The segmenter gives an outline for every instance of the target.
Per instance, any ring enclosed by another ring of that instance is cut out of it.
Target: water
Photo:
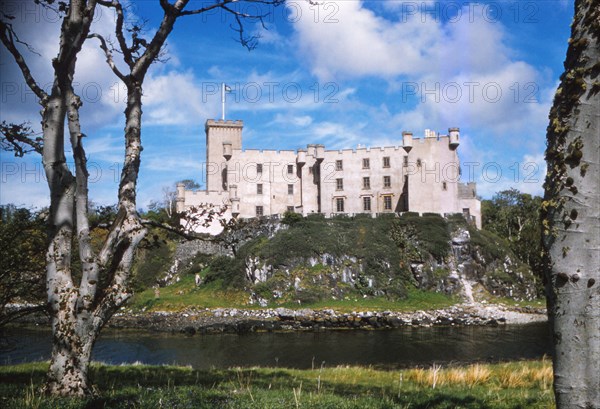
[[[550,352],[550,340],[547,323],[519,326],[481,327],[414,328],[374,331],[334,331],[315,333],[255,333],[244,335],[197,335],[192,337],[128,330],[124,331],[104,330],[93,351],[93,360],[114,364],[140,362],[147,364],[167,364],[190,365],[196,369],[223,368],[238,366],[276,366],[298,368],[345,365],[371,365],[384,368],[398,368],[412,366],[428,366],[434,363],[464,362],[491,362],[509,360],[539,358]],[[50,359],[50,333],[47,329],[12,328],[5,332],[0,348],[0,365]]]

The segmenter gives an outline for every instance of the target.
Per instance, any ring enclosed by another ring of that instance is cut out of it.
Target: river
[[[197,369],[260,366],[303,368],[344,365],[370,365],[383,368],[398,368],[414,366],[428,366],[434,363],[445,364],[452,362],[493,362],[497,361],[540,358],[545,354],[549,354],[551,346],[547,323],[491,327],[484,326],[458,327],[404,328],[392,330],[365,331],[354,330],[318,332],[268,333],[253,333],[242,335],[204,335],[187,336],[179,334],[174,335],[134,330],[105,330],[94,347],[93,360],[114,364],[129,363],[190,365]],[[49,329],[16,327],[5,330],[0,345],[0,364],[10,364],[49,359],[51,347]]]

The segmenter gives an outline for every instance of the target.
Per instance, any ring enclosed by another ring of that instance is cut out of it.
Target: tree
[[[548,166],[542,210],[544,261],[548,310],[553,336],[554,389],[558,408],[600,408],[600,174],[600,42],[600,0],[577,0],[563,73],[549,116],[546,156]]]
[[[44,273],[45,265],[44,252],[46,245],[44,216],[42,212],[33,212],[28,209],[16,207],[12,205],[0,206],[0,253],[2,257],[0,261],[0,327],[13,320],[33,312],[44,310],[45,285],[44,280]],[[16,309],[7,308],[9,303],[28,303],[20,308]]]
[[[48,93],[37,84],[20,49],[25,43],[19,39],[10,22],[13,17],[0,12],[0,40],[12,56],[28,86],[38,98],[42,109],[42,140],[34,139],[26,126],[9,124],[1,128],[3,145],[11,147],[17,155],[24,152],[23,147],[41,153],[50,192],[50,211],[48,221],[48,245],[46,255],[47,300],[52,324],[52,355],[46,383],[46,392],[57,395],[83,396],[91,393],[88,371],[92,348],[101,330],[110,318],[132,295],[129,284],[135,251],[146,234],[145,222],[136,211],[136,190],[141,156],[142,96],[144,80],[151,65],[160,59],[164,45],[178,18],[220,9],[234,16],[240,43],[251,50],[256,44],[256,37],[245,35],[243,21],[247,18],[262,22],[264,15],[244,13],[232,7],[238,0],[217,0],[198,9],[185,10],[190,0],[158,0],[164,16],[151,39],[144,39],[142,26],[137,24],[127,25],[124,8],[119,0],[71,0],[57,2],[58,10],[64,14],[61,25],[59,53],[52,61],[53,81]],[[125,142],[125,155],[118,192],[117,212],[98,250],[92,246],[88,200],[88,171],[83,143],[85,135],[80,124],[79,112],[82,102],[72,86],[78,55],[85,40],[98,39],[111,71],[125,84],[127,91],[124,138]],[[111,8],[116,14],[116,49],[99,34],[89,32],[97,7]],[[71,255],[77,249],[81,268],[79,281],[73,270]],[[122,57],[127,71],[121,72],[112,58],[115,50]],[[76,173],[71,172],[66,163],[66,150],[72,150]],[[245,0],[270,5],[281,5],[284,0]],[[50,8],[56,0],[35,0]]]
[[[522,262],[527,263],[534,272],[541,274],[541,244],[539,240],[541,232],[540,209],[542,198],[519,192],[517,189],[510,189],[496,193],[491,200],[483,200],[482,205],[483,228],[493,232],[504,238],[509,242],[511,249]]]

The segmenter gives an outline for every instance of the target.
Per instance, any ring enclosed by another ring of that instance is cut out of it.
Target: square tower
[[[208,119],[205,124],[206,140],[206,190],[211,191],[224,191],[227,162],[231,157],[233,150],[241,150],[242,146],[242,137],[243,121],[239,120],[234,121],[230,120],[216,120]]]

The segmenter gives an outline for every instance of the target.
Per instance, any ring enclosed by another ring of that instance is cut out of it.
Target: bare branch
[[[184,16],[200,14],[217,8],[221,8],[226,4],[233,2],[237,0],[225,0],[222,2],[215,2],[214,4],[199,9],[191,10],[183,10],[178,13],[178,16]]]
[[[223,10],[224,9],[233,14],[236,20],[238,28],[237,29],[231,25],[230,26],[234,31],[238,32],[239,36],[239,40],[240,44],[249,50],[255,49],[258,43],[259,36],[253,36],[247,37],[244,33],[244,26],[241,18],[254,19],[259,19],[264,28],[263,16],[252,16],[237,12],[232,10],[227,7],[223,6]]]
[[[9,152],[13,151],[16,157],[23,157],[26,153],[35,152],[42,154],[43,146],[43,138],[40,137],[32,138],[35,134],[27,122],[20,124],[7,123],[4,120],[0,125],[0,134],[2,135],[0,139],[0,148]],[[28,145],[31,149],[27,149],[24,145]]]
[[[31,89],[40,100],[42,104],[48,97],[47,93],[42,90],[33,77],[31,72],[22,55],[16,47],[15,42],[27,45],[31,52],[31,48],[25,43],[20,41],[13,29],[11,24],[5,22],[0,19],[0,40],[13,56],[22,73],[25,80],[30,89]]]
[[[141,223],[146,226],[150,226],[162,229],[175,234],[187,240],[197,240],[212,241],[216,241],[216,238],[212,236],[193,233],[190,233],[180,228],[171,226],[170,224],[162,223],[147,219],[141,219]]]
[[[113,72],[116,76],[124,82],[127,83],[128,79],[118,68],[114,62],[112,54],[107,46],[107,42],[101,35],[96,33],[91,33],[93,34],[88,35],[88,38],[97,38],[100,42],[100,47],[104,52],[106,57],[106,61]]]
[[[103,0],[99,0],[97,3],[105,7],[114,8],[117,16],[115,32],[120,49],[123,56],[124,60],[129,67],[132,68],[134,64],[133,56],[127,44],[123,30],[124,26],[124,15],[122,6],[118,0],[107,1]]]
[[[210,11],[216,8],[223,8],[229,4],[240,3],[240,0],[224,0],[222,1],[217,1],[213,4],[199,9],[191,10],[184,10],[179,13],[179,16],[184,16],[200,14],[205,12]],[[248,3],[263,4],[276,7],[285,3],[286,0],[249,0],[245,2]],[[261,17],[265,17],[268,13],[264,15]],[[243,13],[238,13],[241,15]]]

